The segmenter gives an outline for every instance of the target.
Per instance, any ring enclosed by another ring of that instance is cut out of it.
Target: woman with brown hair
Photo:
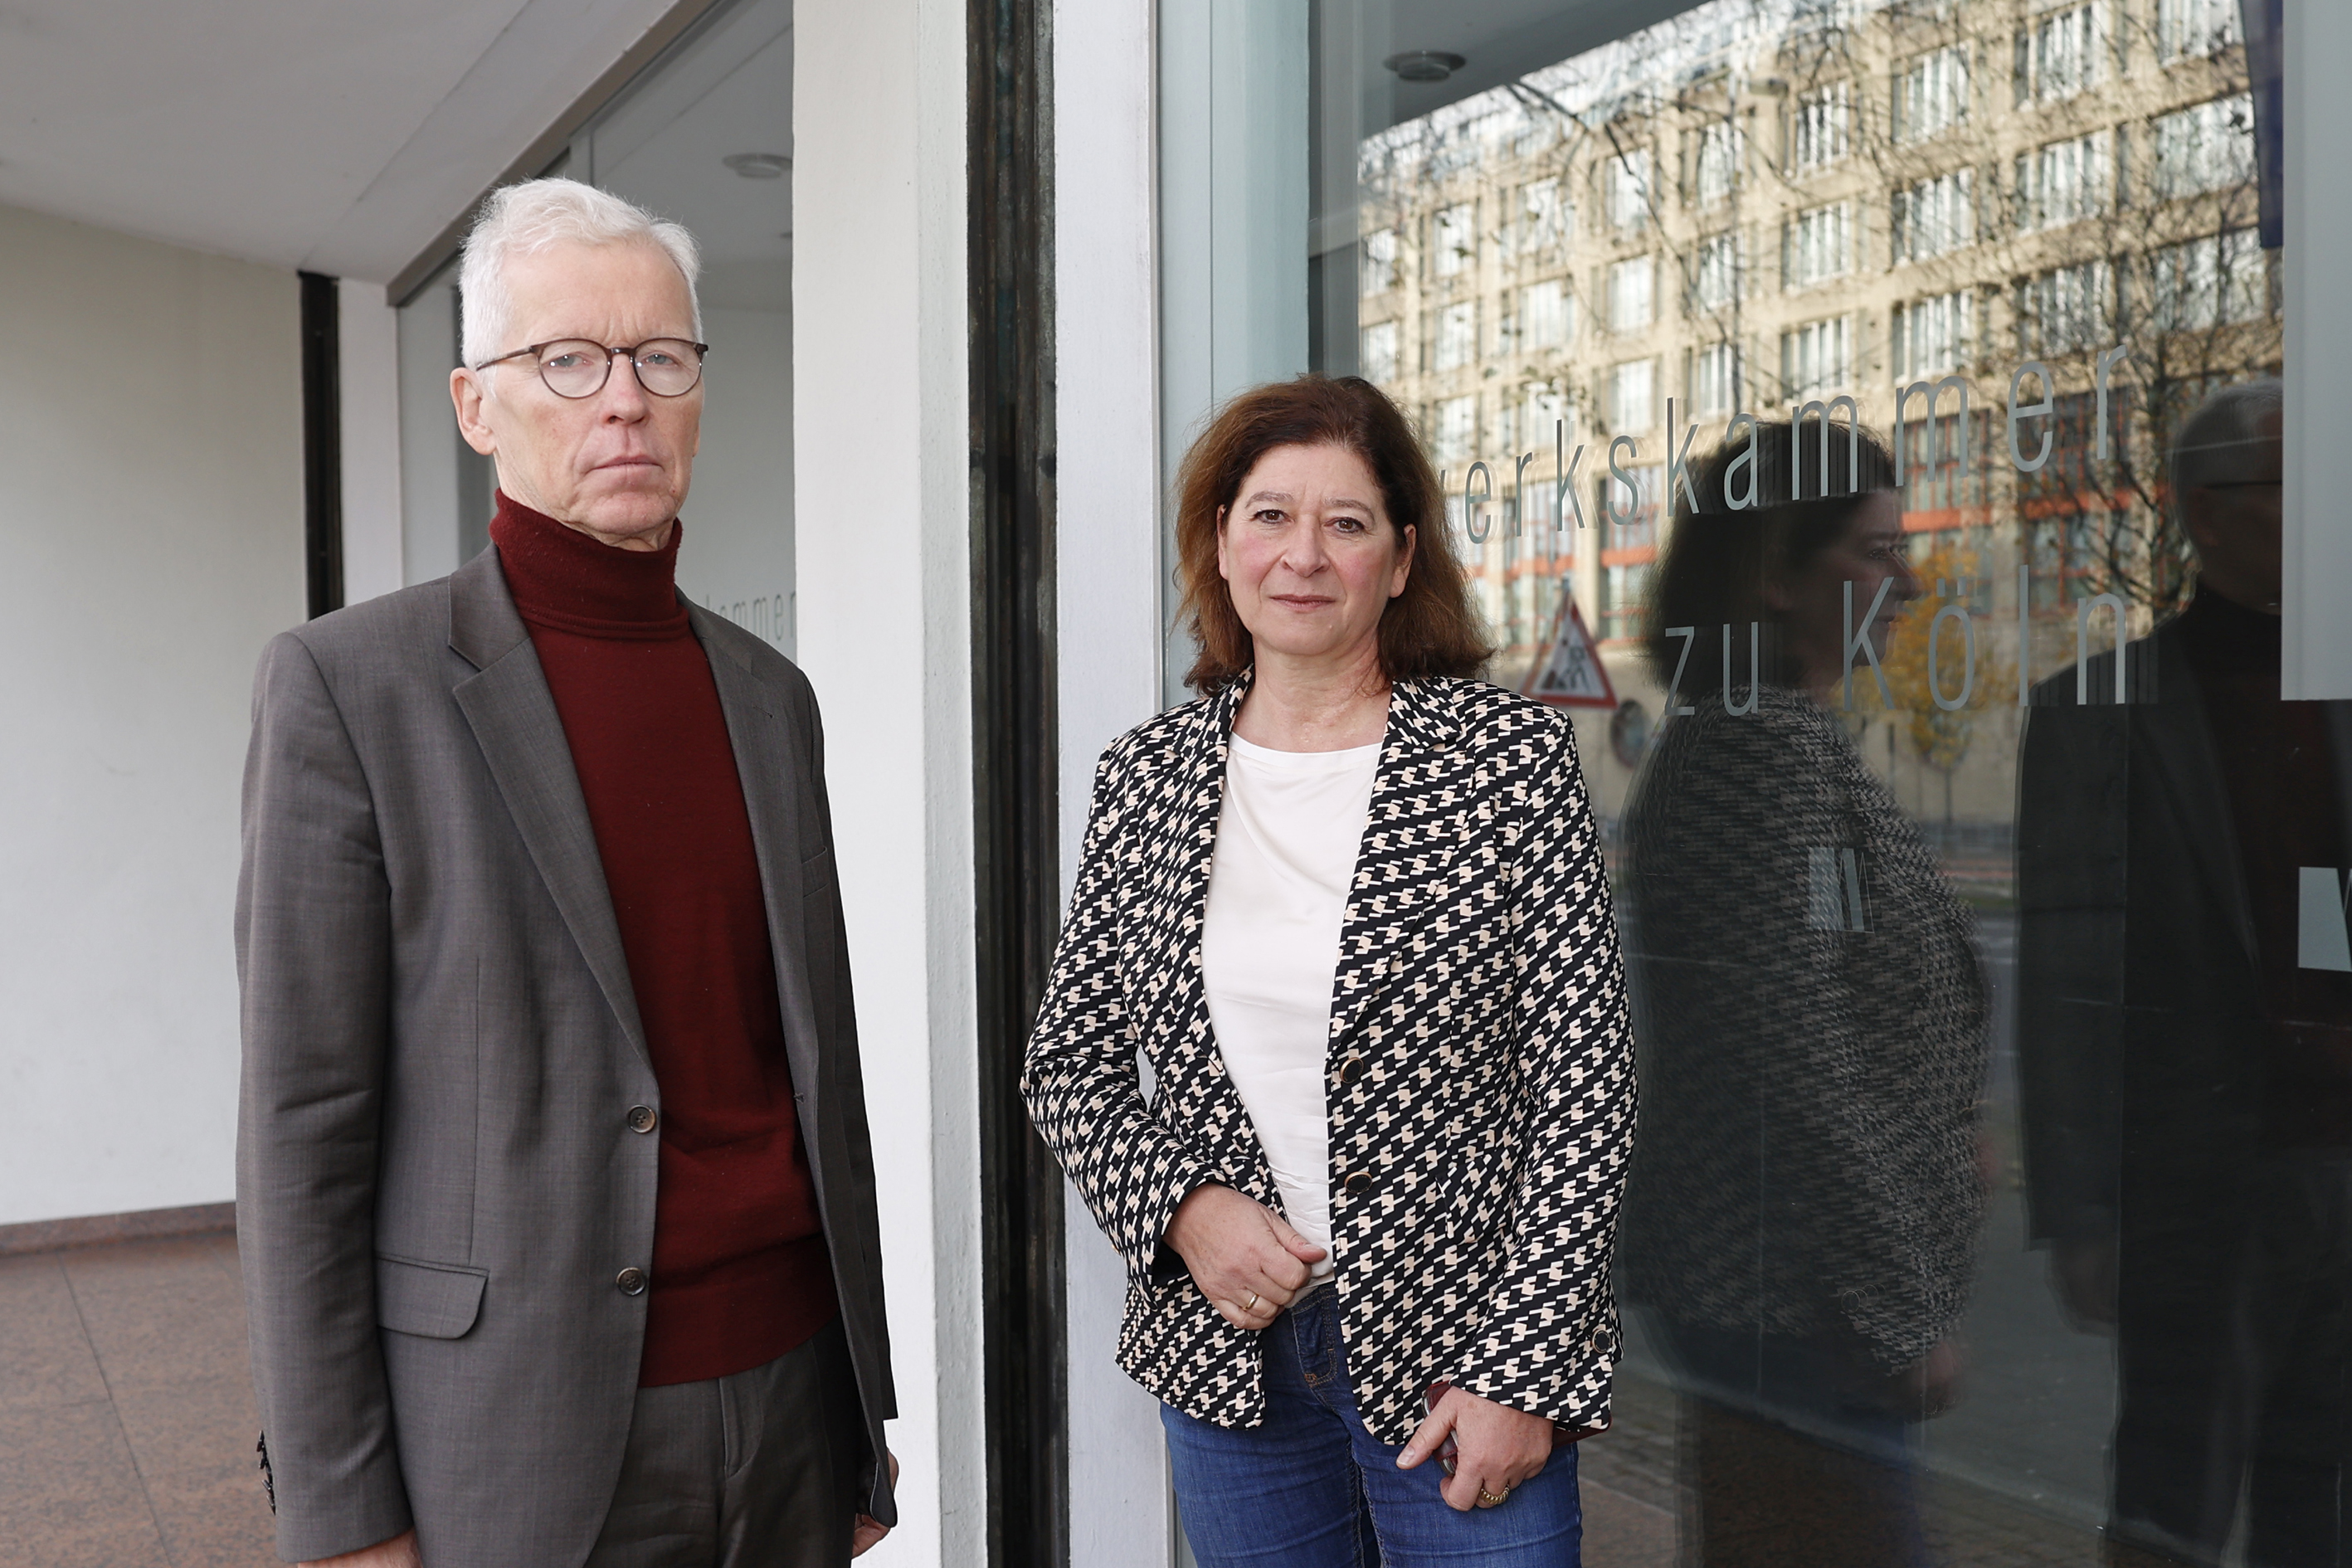
[[[1630,1047],[1608,886],[1565,715],[1471,679],[1486,656],[1429,466],[1402,415],[1369,382],[1309,376],[1243,394],[1221,412],[1184,462],[1178,522],[1184,599],[1201,650],[1188,679],[1202,695],[1122,736],[1099,763],[1082,865],[1024,1073],[1032,1116],[1129,1266],[1119,1364],[1160,1400],[1182,1522],[1202,1568],[1575,1564],[1580,1531],[1571,1440],[1605,1426],[1618,1336],[1608,1271],[1633,1104]],[[1151,1063],[1154,1096],[1139,1084],[1138,1051]]]

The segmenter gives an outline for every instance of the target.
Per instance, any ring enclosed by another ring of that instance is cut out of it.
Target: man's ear
[[[497,449],[495,433],[486,417],[487,389],[476,373],[462,366],[451,371],[450,390],[461,436],[472,449],[485,456],[494,455]]]

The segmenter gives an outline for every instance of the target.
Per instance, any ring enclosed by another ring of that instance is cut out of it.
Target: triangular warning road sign
[[[1563,593],[1560,609],[1550,641],[1532,667],[1522,694],[1558,706],[1583,706],[1613,710],[1618,706],[1613,689],[1571,595]]]

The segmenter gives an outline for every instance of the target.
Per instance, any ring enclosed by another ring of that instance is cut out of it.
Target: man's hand
[[[413,1529],[398,1536],[367,1548],[300,1565],[300,1568],[422,1568],[415,1532]]]
[[[889,1532],[891,1527],[881,1524],[871,1517],[861,1512],[856,1516],[851,1554],[853,1558],[863,1554]],[[886,1450],[893,1489],[897,1486],[900,1468],[894,1452]]]
[[[1162,1239],[1183,1258],[1197,1289],[1237,1328],[1261,1330],[1268,1326],[1310,1277],[1309,1264],[1321,1261],[1328,1253],[1307,1241],[1270,1209],[1230,1187],[1208,1183],[1188,1194],[1169,1223]]]
[[[1396,1460],[1401,1468],[1414,1468],[1438,1451],[1450,1430],[1457,1445],[1455,1474],[1441,1484],[1443,1500],[1457,1510],[1498,1506],[1514,1487],[1541,1472],[1553,1451],[1553,1422],[1480,1397],[1457,1387],[1449,1390],[1417,1429]]]

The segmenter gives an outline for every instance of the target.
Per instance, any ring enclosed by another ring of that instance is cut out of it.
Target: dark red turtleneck
[[[735,759],[709,663],[673,585],[679,528],[661,552],[629,552],[606,545],[501,496],[489,535],[549,683],[586,801],[660,1094],[658,1197],[641,1385],[651,1386],[719,1377],[758,1366],[796,1347],[835,1316],[836,1300],[809,1168],[800,1140],[760,870]]]

